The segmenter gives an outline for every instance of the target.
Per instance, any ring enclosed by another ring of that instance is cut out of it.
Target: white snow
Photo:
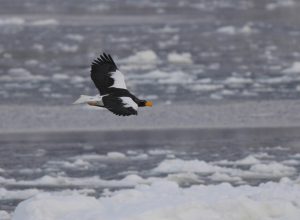
[[[194,63],[193,62],[191,54],[186,52],[187,53],[181,53],[171,52],[173,53],[169,53],[167,58],[170,63],[188,64]]]
[[[76,195],[70,196],[60,196],[48,194],[41,194],[27,200],[19,204],[13,214],[13,220],[39,220],[43,219],[52,220],[97,220],[101,219],[110,220],[169,220],[173,219],[182,220],[196,220],[200,219],[211,220],[251,220],[264,219],[273,220],[278,219],[295,220],[299,218],[300,214],[300,186],[289,181],[285,180],[278,183],[271,182],[254,187],[245,185],[243,186],[234,187],[229,184],[225,183],[217,185],[199,185],[188,188],[180,188],[175,182],[162,181],[158,181],[149,186],[145,185],[139,185],[134,189],[122,190],[114,192],[110,192],[105,196],[98,199],[92,197],[80,196]]]

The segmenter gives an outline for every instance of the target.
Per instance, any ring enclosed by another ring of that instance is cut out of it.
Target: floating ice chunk
[[[157,149],[152,149],[154,150],[150,150],[147,152],[151,155],[164,155],[169,154],[174,152],[171,150]]]
[[[6,183],[8,184],[12,184],[22,186],[83,186],[96,187],[94,186],[101,187],[132,187],[138,184],[139,183],[143,183],[147,182],[147,181],[141,178],[131,178],[130,175],[120,180],[106,180],[102,179],[98,176],[86,177],[77,178],[73,177],[61,176],[52,176],[46,175],[42,177],[37,179],[31,180],[25,180],[15,181],[15,180],[12,182],[7,180]]]
[[[71,78],[67,75],[65,74],[56,73],[58,74],[55,74],[51,77],[55,80],[67,80]]]
[[[99,5],[94,5],[91,7],[89,7],[89,10],[94,11],[100,11],[101,12],[106,11],[110,9],[110,6],[105,4],[97,4]]]
[[[47,19],[43,20],[37,20],[32,22],[31,25],[38,26],[43,26],[54,25],[58,25],[58,21],[55,19]]]
[[[30,66],[34,66],[38,65],[39,62],[37,60],[31,59],[30,60],[26,60],[25,63],[25,65]]]
[[[158,58],[155,52],[151,50],[143,50],[145,51],[140,51],[133,55],[125,59],[128,62],[137,64],[142,63],[140,64],[149,63],[156,63],[158,60]]]
[[[189,184],[187,185],[193,184],[197,184],[202,183],[202,181],[199,177],[199,176],[194,173],[177,173],[175,174],[169,174],[166,179],[170,181],[173,181],[179,184],[180,185],[184,185]]]
[[[124,159],[128,159],[128,157],[124,154],[120,152],[109,152],[105,155],[97,154],[88,154],[77,156],[70,159],[73,159],[78,160],[78,159],[91,161],[94,160],[107,160]]]
[[[217,32],[220,33],[224,34],[233,35],[237,33],[237,31],[235,27],[233,26],[224,26],[226,27],[221,27],[217,29]]]
[[[261,83],[272,84],[276,84],[287,83],[293,81],[294,81],[294,79],[288,76],[282,76],[280,77],[271,77],[263,79],[261,79],[257,80]],[[300,71],[299,72],[300,74]]]
[[[71,83],[76,84],[80,84],[87,81],[89,79],[79,76],[73,76],[71,79]]]
[[[21,25],[25,24],[25,20],[21,18],[15,17],[11,17],[13,18],[1,18],[0,21],[0,25]]]
[[[162,27],[164,28],[160,28],[150,29],[150,31],[148,32],[155,33],[175,33],[179,31],[179,29],[177,28],[166,25],[167,26]]]
[[[249,165],[256,164],[260,163],[260,160],[259,160],[253,156],[251,155],[248,156],[240,160],[238,160],[234,163],[236,164],[241,165]]]
[[[13,77],[20,78],[24,79],[23,78],[27,79],[25,78],[30,78],[32,75],[29,71],[23,68],[13,68],[8,70],[8,74],[12,76]]]
[[[173,53],[169,53],[167,58],[170,63],[188,64],[194,63],[193,62],[192,57],[190,53],[183,53],[179,54],[181,53],[171,52]]]
[[[287,68],[288,69],[283,70],[283,73],[288,74],[300,74],[300,62],[294,62],[291,67]]]
[[[294,174],[295,172],[296,174],[296,169],[293,167],[287,166],[277,162],[273,162],[269,164],[257,164],[253,165],[250,167],[250,171],[263,175],[265,174],[269,176],[270,175],[274,177],[289,176]]]
[[[126,155],[122,153],[118,152],[108,152],[107,155],[108,158],[117,159],[122,159],[126,158]]]
[[[165,173],[173,173],[188,172],[207,173],[212,173],[217,171],[221,168],[220,167],[212,165],[204,161],[195,160],[191,160],[187,161],[179,159],[174,159],[170,160],[165,160],[160,163],[157,167],[153,169],[154,172]]]
[[[13,190],[8,190],[4,188],[0,188],[0,199],[10,200],[17,199],[26,199],[41,192],[40,190],[36,189],[31,189]]]
[[[243,26],[239,31],[241,33],[246,34],[250,34],[254,32],[254,31],[251,26],[252,25],[247,24]]]
[[[229,184],[207,185],[200,185],[187,188],[181,188],[173,182],[161,181],[157,181],[149,186],[143,185],[139,186],[134,189],[130,189],[111,192],[98,200],[92,197],[80,196],[76,195],[72,196],[60,196],[48,194],[41,194],[23,202],[18,205],[13,215],[13,220],[39,220],[43,219],[52,220],[96,220],[100,219],[111,220],[131,219],[140,220],[151,220],[155,219],[160,220],[172,219],[185,220],[189,219],[193,220],[197,219],[214,220],[240,220],[247,219],[251,220],[262,219],[274,220],[279,219],[298,219],[300,215],[299,198],[300,198],[300,189],[299,185],[284,181],[277,183],[272,182],[258,186],[242,186],[234,187]]]
[[[32,75],[27,69],[21,68],[12,68],[8,70],[8,75],[0,76],[0,81],[37,81],[46,80],[47,78],[43,76],[37,75]]]
[[[194,85],[189,85],[189,89],[193,91],[216,91],[224,88],[224,86],[223,85],[213,84],[196,84]]]
[[[250,78],[248,78],[238,77],[233,76],[228,78],[225,81],[226,84],[249,84],[253,83],[253,80]]]
[[[92,165],[87,161],[85,161],[81,159],[77,159],[73,162],[63,161],[49,161],[47,164],[48,166],[53,167],[61,167],[69,169],[77,169],[82,170],[89,169]]]
[[[169,77],[160,79],[157,81],[162,84],[175,84],[192,83],[194,81],[193,76],[191,76],[181,71],[175,71],[171,73],[167,73]]]
[[[44,46],[42,44],[38,44],[36,42],[33,46],[33,49],[37,51],[42,52],[44,51]]]
[[[211,180],[221,182],[242,182],[242,178],[241,178],[237,176],[230,176],[229,174],[216,172],[217,173],[215,173],[209,177]]]
[[[290,166],[296,166],[300,164],[300,161],[299,160],[295,160],[289,159],[291,160],[286,160],[282,161],[282,164]]]
[[[266,5],[266,9],[269,10],[274,10],[280,7],[292,7],[297,3],[293,0],[278,0],[274,3],[270,3]]]
[[[254,30],[253,29],[250,24],[245,24],[243,27],[239,28],[237,28],[233,26],[227,26],[218,28],[217,31],[218,33],[230,35],[241,34],[250,34],[256,31]]]
[[[57,46],[59,49],[60,50],[64,52],[71,53],[77,52],[79,48],[78,45],[71,45],[63,43],[58,43]]]
[[[242,159],[234,161],[223,160],[219,161],[213,162],[214,164],[223,165],[249,165],[258,164],[262,162],[256,158],[252,155],[250,155]]]
[[[82,35],[78,34],[68,34],[67,33],[66,38],[72,40],[79,42],[83,41],[84,39],[84,37]]]

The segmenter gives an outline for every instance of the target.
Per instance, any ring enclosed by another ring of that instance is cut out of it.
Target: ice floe
[[[248,186],[242,186],[234,187],[227,183],[216,185],[199,185],[188,188],[180,188],[175,182],[161,181],[157,181],[149,186],[145,185],[140,185],[133,189],[116,191],[98,199],[92,197],[80,196],[76,195],[72,196],[60,196],[48,194],[40,194],[21,203],[17,207],[13,215],[13,220],[39,220],[43,219],[52,220],[96,220],[100,219],[113,220],[129,219],[144,220],[150,220],[176,219],[180,220],[193,219],[220,220],[234,220],[279,219],[298,219],[300,212],[299,203],[300,193],[300,189],[299,185],[290,183],[288,180],[277,183],[271,182],[254,187]]]
[[[22,18],[17,17],[13,17],[11,18],[1,18],[0,21],[0,25],[23,25],[25,22],[26,21]]]
[[[42,26],[55,25],[59,24],[57,20],[55,19],[47,19],[43,20],[37,20],[32,22],[31,25],[38,26]]]
[[[173,53],[169,53],[167,58],[170,63],[189,64],[193,63],[192,57],[190,53],[181,53],[171,52]]]
[[[291,7],[295,6],[296,2],[293,0],[276,0],[276,1],[272,3],[268,3],[266,6],[266,9],[269,10],[274,10],[278,8],[285,7]]]
[[[22,68],[12,68],[8,70],[8,74],[6,75],[0,76],[0,81],[39,81],[46,80],[47,78],[47,77],[39,75],[35,75],[31,74],[31,72],[26,69]]]
[[[154,51],[152,50],[143,50],[145,51],[140,51],[131,56],[130,56],[127,58],[123,60],[130,63],[139,64],[152,63],[156,63],[158,61],[158,57]]]
[[[294,62],[290,67],[283,70],[283,73],[290,74],[300,74],[300,62]]]

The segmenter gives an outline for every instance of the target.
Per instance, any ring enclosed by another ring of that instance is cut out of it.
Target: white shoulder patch
[[[124,106],[128,108],[131,107],[136,110],[138,109],[138,105],[129,97],[120,97],[120,100],[121,98],[123,105],[124,103]]]
[[[116,88],[127,89],[126,86],[124,76],[119,70],[114,71],[116,72],[111,72],[111,78],[115,79],[114,80],[114,84],[111,86],[110,87]]]

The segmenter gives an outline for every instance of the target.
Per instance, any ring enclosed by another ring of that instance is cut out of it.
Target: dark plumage
[[[123,74],[119,70],[111,56],[108,54],[103,53],[100,57],[96,59],[92,62],[91,69],[91,78],[99,91],[102,99],[102,103],[99,101],[91,101],[87,103],[94,106],[107,108],[110,111],[117,115],[126,116],[133,115],[137,115],[137,107],[152,106],[152,102],[147,101],[139,99],[128,91],[125,83]]]

